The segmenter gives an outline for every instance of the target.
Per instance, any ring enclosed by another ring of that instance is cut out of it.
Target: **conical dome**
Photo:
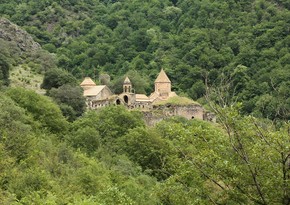
[[[127,76],[124,81],[124,84],[131,84],[131,82],[129,78]]]
[[[162,68],[158,76],[155,81],[155,83],[171,83],[171,82],[163,69]]]
[[[81,84],[80,85],[81,87],[86,86],[96,86],[96,85],[93,80],[89,77],[85,77],[85,78]]]

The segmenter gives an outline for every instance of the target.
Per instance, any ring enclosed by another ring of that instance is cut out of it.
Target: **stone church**
[[[150,122],[148,124],[152,123],[153,124],[165,118],[172,116],[182,116],[188,119],[193,119],[193,118],[210,121],[215,121],[214,115],[211,113],[205,110],[202,106],[197,103],[192,103],[184,105],[180,104],[170,104],[170,99],[180,99],[185,97],[179,97],[176,93],[171,90],[171,82],[164,70],[162,69],[156,79],[154,83],[155,87],[154,91],[149,97],[144,94],[139,94],[135,93],[133,86],[129,78],[127,76],[123,83],[123,91],[121,94],[117,95],[111,92],[111,90],[105,85],[96,85],[90,77],[86,77],[80,85],[84,91],[84,96],[86,99],[88,109],[96,109],[107,106],[112,105],[123,105],[130,109],[138,109],[144,112],[145,120],[148,118]]]

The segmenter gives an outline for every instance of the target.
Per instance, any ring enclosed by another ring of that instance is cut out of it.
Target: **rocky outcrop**
[[[30,34],[29,34],[25,31],[19,27],[8,20],[4,18],[0,18],[0,38],[6,41],[14,41],[17,45],[22,51],[33,51],[41,48],[39,44],[33,40],[33,39]]]

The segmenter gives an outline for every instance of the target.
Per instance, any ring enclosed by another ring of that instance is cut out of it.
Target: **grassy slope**
[[[190,99],[185,97],[175,96],[174,97],[170,97],[170,98],[164,101],[160,101],[153,104],[156,105],[169,105],[167,104],[174,105],[185,105],[183,106],[190,105],[199,105],[199,103],[194,101]]]
[[[40,88],[40,86],[43,80],[43,75],[39,74],[35,72],[29,67],[26,65],[20,65],[16,67],[15,67],[11,70],[10,77],[11,86],[14,87],[23,87],[29,89],[34,90],[38,93],[43,94],[45,93],[45,90]]]

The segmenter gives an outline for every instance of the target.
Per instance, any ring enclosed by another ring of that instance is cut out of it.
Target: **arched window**
[[[120,105],[121,103],[119,99],[117,99],[116,102],[117,105]]]
[[[129,100],[129,99],[127,95],[125,95],[124,97],[124,101],[127,105]]]

